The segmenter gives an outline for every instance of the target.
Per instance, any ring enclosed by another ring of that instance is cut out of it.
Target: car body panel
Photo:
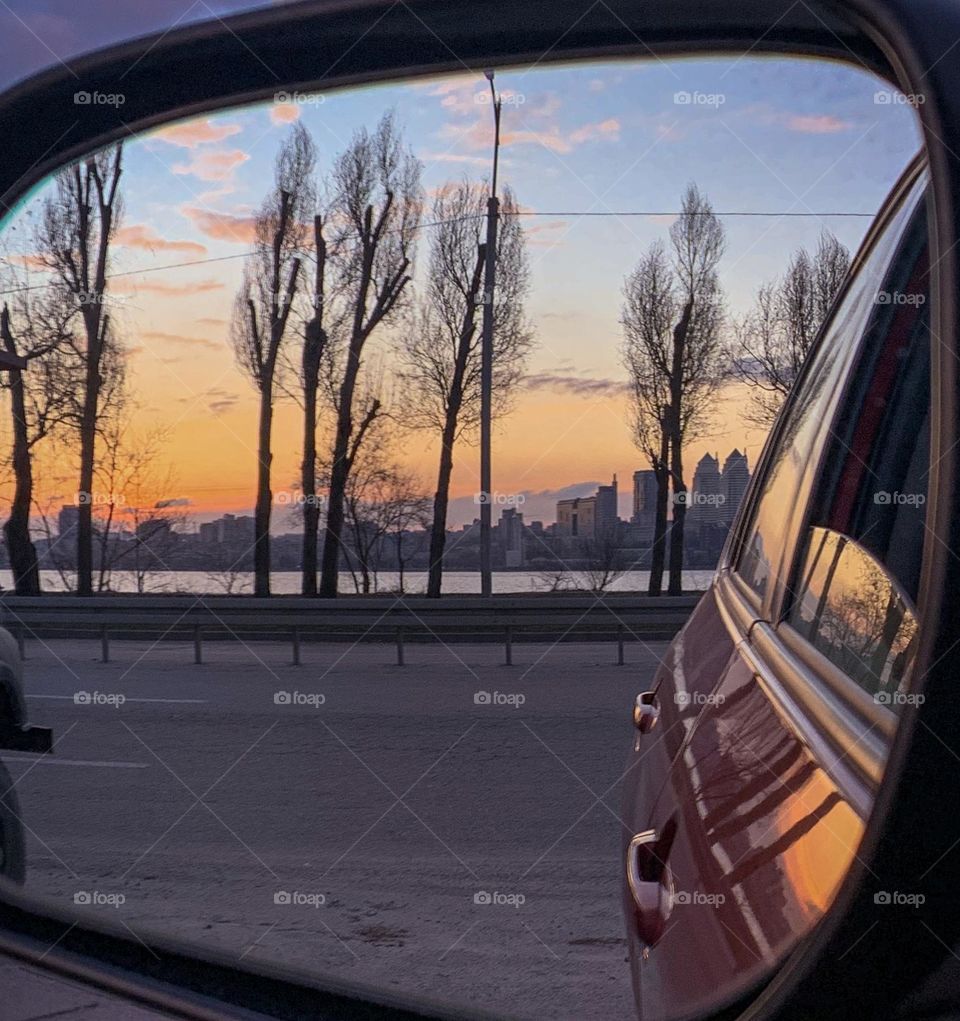
[[[886,709],[844,700],[845,677],[825,683],[816,674],[817,663],[796,651],[769,622],[777,619],[808,517],[808,509],[834,421],[845,398],[879,291],[928,183],[922,166],[914,166],[899,184],[854,263],[854,270],[802,378],[771,434],[713,584],[667,652],[655,681],[663,731],[635,735],[624,794],[624,863],[629,868],[633,834],[669,835],[661,862],[671,899],[654,926],[625,884],[624,905],[638,1014],[645,1021],[691,1017],[731,1000],[763,981],[824,917],[855,860],[882,774],[882,763],[895,729]],[[767,559],[748,585],[735,567],[758,553]],[[760,502],[769,485],[776,484],[777,515]],[[751,546],[757,516],[767,541]]]

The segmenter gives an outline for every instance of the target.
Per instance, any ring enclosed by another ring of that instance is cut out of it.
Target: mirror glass
[[[11,731],[2,756],[4,875],[60,912],[265,967],[277,964],[435,1002],[530,1018],[632,1017],[647,968],[649,1017],[689,1012],[680,947],[697,948],[698,913],[718,911],[708,863],[722,840],[731,862],[766,847],[730,884],[721,919],[755,947],[708,962],[712,994],[765,969],[823,914],[834,887],[802,901],[803,879],[835,841],[814,837],[781,869],[765,823],[738,831],[720,798],[699,813],[695,777],[674,775],[680,741],[717,741],[729,769],[746,768],[731,744],[750,729],[714,721],[698,738],[693,724],[716,688],[732,721],[739,683],[761,698],[751,677],[725,676],[717,634],[672,653],[668,644],[709,586],[773,422],[879,208],[920,145],[914,105],[856,67],[751,56],[546,65],[324,93],[279,92],[273,101],[172,123],[96,153],[33,188],[0,233],[3,350],[16,366],[2,373],[3,624],[15,638],[6,656],[12,717],[52,731],[52,754]],[[646,959],[626,900],[625,847],[640,830],[665,831],[653,807],[662,788],[688,785],[687,811],[671,833],[672,914]],[[805,577],[844,576],[830,596],[862,595],[870,564],[824,532]],[[483,337],[490,337],[491,476],[482,468]],[[659,686],[662,714],[638,737],[631,718],[637,694]],[[899,601],[893,659],[880,672],[901,671],[913,618]],[[893,626],[887,610],[857,606],[858,635]],[[778,833],[797,843],[802,810],[788,798]],[[754,746],[789,774],[778,735]],[[812,583],[796,606],[802,619],[824,588]],[[671,375],[681,323],[685,336],[680,375]],[[839,605],[819,629],[841,627]]]

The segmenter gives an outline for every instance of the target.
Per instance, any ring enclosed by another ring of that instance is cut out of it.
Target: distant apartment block
[[[617,506],[618,496],[618,486],[615,474],[610,485],[599,487],[595,496],[566,499],[557,502],[556,519],[556,532],[558,536],[589,540],[615,533],[618,522]]]

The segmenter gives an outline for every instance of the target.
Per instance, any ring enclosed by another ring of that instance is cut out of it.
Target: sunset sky
[[[646,466],[630,442],[618,351],[622,280],[653,239],[664,239],[685,184],[695,180],[719,212],[874,213],[921,140],[909,106],[875,99],[887,90],[863,72],[832,64],[749,58],[740,59],[598,64],[499,72],[497,81],[505,96],[501,174],[524,208],[533,284],[528,309],[536,330],[536,348],[515,411],[497,426],[494,454],[494,490],[526,494],[525,517],[551,520],[557,495],[585,495],[616,472],[621,480],[621,513],[627,517],[631,473]],[[112,311],[131,355],[131,385],[142,405],[138,429],[162,422],[173,431],[166,455],[175,472],[175,491],[158,496],[189,498],[198,520],[253,508],[256,393],[234,365],[227,325],[251,233],[251,216],[269,186],[277,147],[297,118],[311,130],[319,151],[321,176],[358,126],[373,126],[386,109],[396,109],[411,147],[423,162],[427,192],[463,175],[481,178],[489,168],[492,117],[482,77],[464,75],[455,78],[335,93],[304,102],[267,104],[177,124],[127,144],[124,159],[124,217],[113,254]],[[798,245],[813,247],[824,226],[854,250],[870,223],[869,217],[723,217],[728,246],[719,271],[733,316],[745,312],[759,283],[779,274]],[[746,448],[752,468],[764,438],[741,418],[745,394],[731,386],[718,403],[710,435],[689,446],[689,475],[702,453]],[[274,491],[290,488],[298,474],[300,427],[297,407],[288,403],[278,408],[274,450]],[[477,449],[464,446],[456,458],[451,525],[472,521],[477,480]],[[438,450],[430,437],[404,442],[405,457],[432,494]],[[42,188],[6,227],[6,242],[27,252],[31,211],[42,198]],[[421,284],[430,231],[423,229],[419,244]],[[680,92],[723,99],[680,104]]]

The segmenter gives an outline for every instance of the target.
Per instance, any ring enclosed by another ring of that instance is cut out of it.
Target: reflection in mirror
[[[910,599],[871,554],[850,538],[823,528],[813,528],[810,533],[807,558],[802,571],[802,585],[789,620],[813,645],[852,679],[888,706],[900,705],[904,694],[902,690],[915,650],[918,622]]]
[[[661,1008],[676,1017],[786,951],[823,911],[839,877],[805,895],[807,848],[836,848],[820,831],[790,845],[789,870],[736,798],[744,748],[773,759],[756,767],[757,797],[780,805],[768,777],[789,777],[796,735],[736,732],[737,699],[763,702],[746,677],[725,678],[732,640],[717,616],[667,646],[709,587],[769,429],[879,207],[920,144],[913,109],[859,68],[747,56],[741,58],[595,63],[472,74],[324,94],[279,92],[275,101],[172,123],[62,168],[5,221],[0,239],[3,381],[3,623],[23,646],[3,680],[2,873],[65,916],[265,967],[276,964],[457,1007],[528,1018],[633,1017],[630,965],[687,999]],[[858,547],[823,540],[815,545],[808,601],[826,598],[825,642],[896,691],[912,645],[907,603],[877,604],[889,654],[879,659]],[[623,847],[653,829],[680,902],[656,905],[673,923],[707,910],[761,947],[760,956],[693,936],[710,992],[689,982],[688,954],[669,925],[649,957],[632,932]],[[678,720],[726,772],[686,782],[696,793],[658,820]],[[797,450],[816,434],[844,364],[838,352],[808,395],[809,418],[792,422]],[[491,482],[483,482],[483,338],[490,349]],[[758,561],[777,553],[782,533],[764,526],[754,545]],[[716,689],[732,700],[699,731],[700,712]],[[501,110],[496,197],[491,201],[495,100]],[[29,725],[53,729],[53,753],[25,738]],[[789,799],[781,829],[815,824]],[[850,322],[873,300],[868,279],[856,292]],[[721,878],[727,904],[695,900]],[[631,725],[637,691],[654,726]],[[732,872],[719,877],[713,849],[723,844]],[[806,462],[794,451],[782,473],[799,478]],[[758,592],[780,563],[754,571]],[[628,746],[645,761],[623,769]]]

